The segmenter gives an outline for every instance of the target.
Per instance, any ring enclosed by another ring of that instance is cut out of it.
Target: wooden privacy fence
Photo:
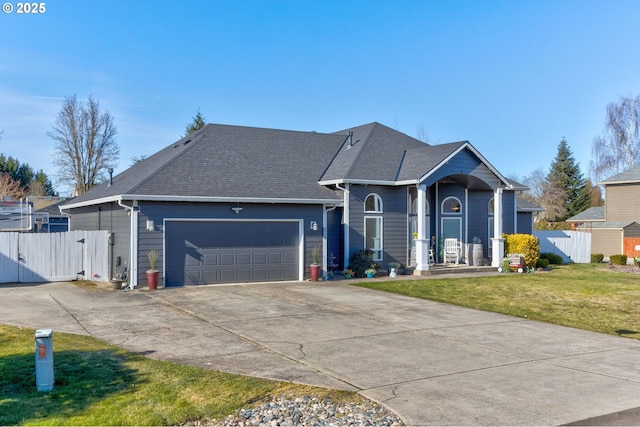
[[[72,231],[68,232],[36,234],[32,233],[0,232],[0,283],[62,281],[80,279],[89,279],[101,281],[109,280],[109,244],[107,231]]]
[[[536,230],[533,234],[537,237],[540,243],[540,253],[553,253],[562,256],[565,263],[591,263],[591,233],[578,231],[553,230],[545,231]]]

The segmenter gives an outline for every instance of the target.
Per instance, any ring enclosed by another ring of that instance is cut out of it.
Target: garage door
[[[165,244],[166,255],[165,282],[167,286],[244,282],[299,280],[299,223],[270,221],[260,222],[202,221],[168,221],[166,225]]]

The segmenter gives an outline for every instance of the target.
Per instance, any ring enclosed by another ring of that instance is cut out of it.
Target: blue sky
[[[431,144],[468,140],[506,176],[523,176],[538,168],[548,169],[562,137],[566,138],[584,174],[588,173],[592,139],[602,131],[606,105],[622,96],[640,93],[640,67],[639,42],[640,2],[616,0],[499,1],[477,0],[320,1],[124,0],[48,0],[43,14],[17,14],[15,0],[13,13],[0,13],[0,131],[0,151],[47,173],[55,181],[55,170],[51,161],[54,145],[48,135],[65,96],[94,97],[115,117],[121,154],[118,172],[130,166],[132,157],[149,155],[178,139],[198,109],[212,123],[330,132],[376,121],[413,136],[423,127]],[[64,186],[55,185],[64,195]]]

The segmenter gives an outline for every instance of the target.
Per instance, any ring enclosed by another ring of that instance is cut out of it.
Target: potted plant
[[[634,258],[634,262],[636,265],[636,266],[640,267],[640,256],[635,256]]]
[[[147,280],[149,289],[152,290],[158,289],[157,288],[159,277],[159,271],[156,269],[158,256],[157,250],[153,249],[149,251],[148,250],[147,255],[150,265],[150,269],[146,271]]]
[[[345,279],[350,279],[352,276],[353,278],[354,273],[352,269],[346,268],[348,269],[343,270],[343,275]]]
[[[369,268],[364,271],[364,272],[368,278],[373,278],[377,272],[376,269],[372,268]]]
[[[320,266],[319,263],[319,253],[320,251],[318,246],[315,246],[312,251],[312,263],[310,266],[311,281],[318,281],[319,277]]]

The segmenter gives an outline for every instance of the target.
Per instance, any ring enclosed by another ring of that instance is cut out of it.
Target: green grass
[[[363,399],[357,394],[223,373],[154,360],[108,345],[89,337],[54,332],[53,340],[55,385],[51,392],[37,392],[35,381],[34,330],[0,325],[0,425],[176,425],[191,421],[225,417],[241,407],[271,396],[282,394],[296,396],[311,394],[321,397],[328,396],[337,401]]]
[[[592,264],[560,265],[550,272],[527,274],[507,273],[497,276],[411,280],[396,279],[392,281],[376,282],[371,281],[354,284],[359,286],[416,297],[516,316],[582,329],[633,338],[640,339],[640,275],[612,271],[600,265]]]

